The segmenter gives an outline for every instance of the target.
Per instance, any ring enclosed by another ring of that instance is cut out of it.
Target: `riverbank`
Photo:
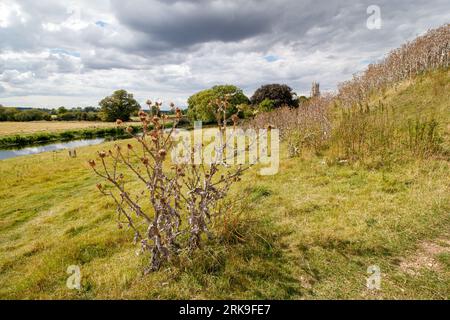
[[[52,143],[52,142],[76,140],[83,139],[89,139],[101,137],[111,137],[118,138],[127,136],[123,128],[115,127],[108,128],[96,128],[76,130],[69,130],[58,132],[38,132],[33,134],[19,135],[12,135],[0,137],[0,149],[8,149],[33,145],[38,144]],[[132,126],[135,131],[141,130],[143,126],[137,125]]]

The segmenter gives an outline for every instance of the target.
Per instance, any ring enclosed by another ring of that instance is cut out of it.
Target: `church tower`
[[[314,81],[312,84],[311,93],[310,95],[312,99],[314,97],[318,97],[320,96],[320,92],[319,83]]]

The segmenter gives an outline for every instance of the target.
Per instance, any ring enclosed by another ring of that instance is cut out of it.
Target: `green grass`
[[[246,172],[241,182],[234,186],[228,199],[234,203],[232,212],[212,226],[219,236],[191,257],[183,255],[157,272],[144,276],[141,271],[149,258],[137,255],[130,230],[117,228],[114,206],[108,198],[101,197],[94,187],[98,180],[85,162],[94,156],[96,150],[109,148],[114,144],[110,142],[100,145],[77,149],[78,158],[69,158],[65,152],[39,154],[0,161],[0,298],[39,299],[213,299],[444,299],[450,299],[449,247],[428,256],[440,265],[435,270],[419,264],[413,274],[402,267],[403,262],[423,255],[420,250],[423,243],[442,243],[450,240],[450,164],[443,158],[411,159],[374,169],[360,164],[331,164],[323,157],[288,158],[284,144],[282,148],[280,171],[276,176],[258,176],[256,167]],[[404,95],[410,88],[432,80],[426,78],[386,94],[385,100],[400,107],[411,102],[416,90]],[[367,267],[378,264],[382,274],[381,291],[372,292],[366,288]],[[77,291],[66,289],[67,269],[71,265],[80,265],[83,289]],[[434,94],[434,85],[418,94],[431,105],[445,105],[445,101]],[[443,113],[438,116],[441,123],[449,125]]]

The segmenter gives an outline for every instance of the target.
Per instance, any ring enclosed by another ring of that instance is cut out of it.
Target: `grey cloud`
[[[22,19],[16,11],[10,15],[7,27],[0,27],[0,84],[3,88],[0,97],[11,97],[10,103],[20,103],[21,96],[40,95],[43,101],[50,96],[74,96],[74,103],[89,100],[93,105],[103,96],[120,87],[127,88],[143,100],[148,96],[169,100],[174,97],[184,104],[189,95],[208,86],[221,83],[232,83],[240,86],[250,95],[258,86],[270,82],[285,82],[300,94],[308,92],[311,81],[318,80],[324,89],[334,89],[338,82],[348,79],[352,74],[364,68],[367,64],[383,57],[385,53],[431,28],[448,22],[449,0],[414,1],[362,0],[355,1],[283,0],[274,1],[202,0],[146,0],[123,1],[115,0],[44,1],[15,0],[28,19]],[[367,15],[366,8],[372,4],[380,5],[383,22],[382,30],[367,30],[366,25]],[[70,5],[79,4],[82,23],[76,29],[65,23],[71,16]],[[266,56],[276,56],[276,61],[267,61]],[[44,24],[51,24],[53,29],[44,28]],[[106,23],[98,26],[98,20]]]
[[[270,2],[266,1],[162,1],[155,0],[149,1],[140,0],[131,2],[124,5],[123,1],[112,0],[113,8],[119,20],[124,24],[135,30],[148,35],[150,41],[166,43],[172,46],[184,46],[211,41],[222,41],[226,42],[243,40],[269,31],[277,18],[276,12],[267,9]]]

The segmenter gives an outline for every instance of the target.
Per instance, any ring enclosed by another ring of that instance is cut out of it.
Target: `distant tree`
[[[63,114],[69,111],[63,106],[62,106],[58,108],[57,113],[59,114]]]
[[[138,102],[133,98],[133,94],[129,93],[124,90],[116,90],[112,95],[107,97],[102,100],[99,104],[101,108],[102,118],[105,121],[111,122],[115,121],[119,119],[123,121],[128,121],[132,113],[140,109],[141,108]]]
[[[229,99],[230,107],[227,111],[227,118],[238,111],[237,106],[241,104],[249,104],[249,99],[244,94],[241,89],[233,85],[219,85],[199,92],[191,96],[188,100],[188,110],[187,115],[191,121],[199,120],[207,123],[216,121],[216,117],[214,107],[211,103],[217,99],[222,99],[229,94]]]
[[[100,110],[97,108],[92,106],[88,106],[82,109],[85,112],[97,112]]]
[[[295,98],[295,94],[289,86],[282,84],[267,84],[269,85],[264,85],[257,89],[254,94],[251,98],[252,105],[258,106],[266,99],[272,100],[275,108],[279,107],[283,105],[293,106],[297,106]]]
[[[308,97],[304,96],[300,96],[298,99],[298,104],[299,106],[309,101],[310,99]]]

